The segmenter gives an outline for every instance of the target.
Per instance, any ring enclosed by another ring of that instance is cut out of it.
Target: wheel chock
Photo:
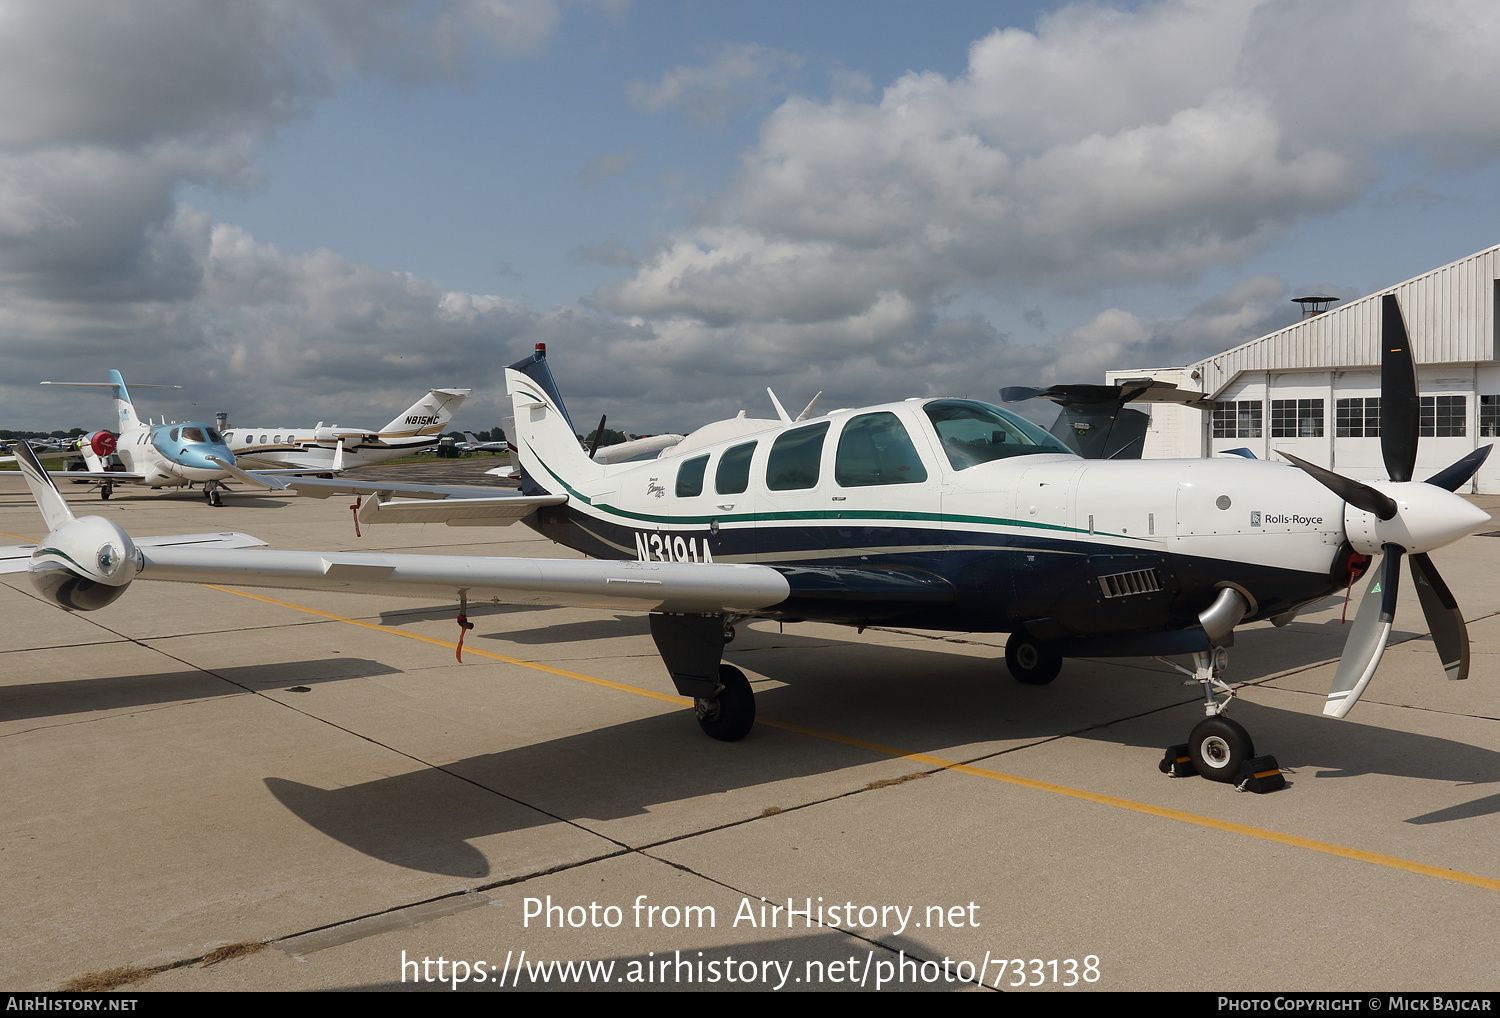
[[[1159,764],[1159,771],[1172,777],[1195,776],[1197,771],[1190,757],[1188,744],[1179,744],[1167,748],[1163,758]]]
[[[1266,755],[1247,760],[1241,770],[1239,779],[1235,785],[1238,790],[1247,791],[1259,794],[1264,794],[1285,788],[1287,783],[1273,755]]]

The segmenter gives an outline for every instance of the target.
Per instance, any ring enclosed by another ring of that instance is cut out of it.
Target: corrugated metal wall
[[[1500,276],[1500,246],[1496,246],[1251,342],[1189,366],[1202,374],[1197,385],[1214,396],[1243,372],[1379,366],[1380,298],[1386,292],[1396,293],[1402,305],[1418,364],[1432,364],[1491,361],[1497,360],[1495,313],[1496,278]]]

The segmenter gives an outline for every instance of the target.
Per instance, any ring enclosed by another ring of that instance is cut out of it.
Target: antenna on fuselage
[[[766,390],[778,414],[779,418],[783,423],[790,424],[794,422],[777,397],[773,390],[768,386]]]
[[[813,409],[823,394],[820,390],[810,401],[802,412],[797,416],[796,421],[800,422],[809,418]]]

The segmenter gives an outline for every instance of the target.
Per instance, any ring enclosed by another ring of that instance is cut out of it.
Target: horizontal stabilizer
[[[366,500],[358,514],[359,521],[366,524],[397,523],[441,523],[450,526],[509,526],[542,507],[564,504],[568,499],[566,495],[522,496],[516,495],[481,498],[447,498],[435,500],[389,500],[380,493]]]

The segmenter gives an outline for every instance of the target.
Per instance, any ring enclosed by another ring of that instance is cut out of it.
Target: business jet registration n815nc
[[[110,520],[73,517],[27,450],[17,448],[51,532],[39,546],[0,550],[0,569],[29,571],[36,587],[66,609],[102,608],[135,578],[432,596],[520,602],[617,606],[649,612],[652,634],[677,691],[693,698],[701,728],[719,740],[741,739],[754,724],[754,698],[744,674],[719,660],[735,624],[749,618],[895,624],[942,630],[1009,632],[1006,665],[1021,682],[1049,683],[1068,655],[1191,655],[1208,716],[1163,762],[1163,769],[1266,789],[1281,781],[1271,758],[1255,756],[1249,733],[1224,715],[1229,690],[1220,677],[1236,625],[1257,619],[1289,620],[1300,608],[1342,589],[1382,554],[1348,640],[1324,713],[1343,718],[1369,682],[1390,635],[1401,558],[1406,555],[1448,677],[1467,676],[1468,640],[1462,616],[1427,553],[1488,523],[1488,516],[1452,492],[1478,469],[1485,448],[1423,482],[1411,480],[1419,424],[1414,369],[1400,308],[1386,297],[1381,435],[1389,479],[1366,484],[1314,466],[1240,460],[1104,461],[1080,459],[1040,429],[994,406],[966,399],[922,399],[833,413],[807,421],[732,419],[702,429],[654,461],[609,465],[594,462],[581,450],[542,351],[506,370],[524,487],[516,497],[340,479],[285,481],[303,494],[372,493],[359,517],[368,522],[527,523],[543,534],[595,557],[590,561],[240,550],[191,536],[136,543]]]
[[[319,424],[311,428],[233,426],[226,431],[225,440],[241,464],[253,468],[291,468],[331,472],[367,466],[438,446],[441,432],[470,393],[468,388],[432,389],[416,403],[377,431]]]

